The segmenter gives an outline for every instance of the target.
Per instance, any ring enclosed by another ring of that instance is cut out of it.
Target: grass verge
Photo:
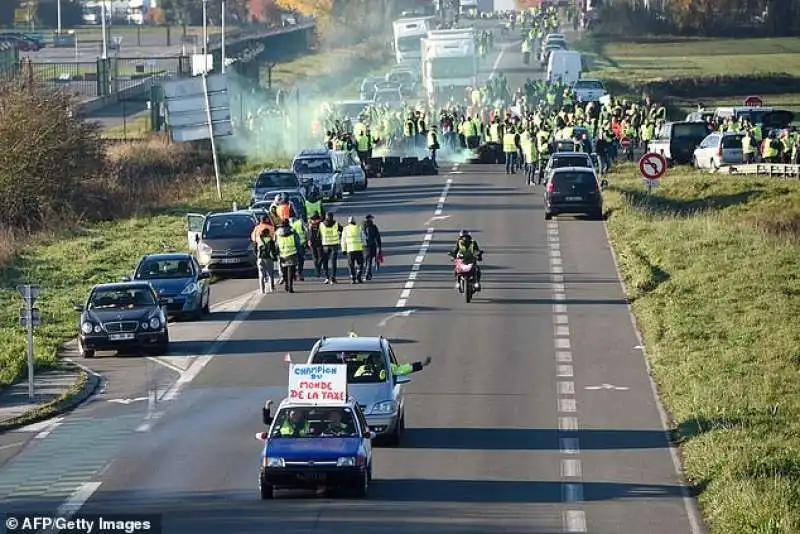
[[[674,421],[674,434],[682,450],[686,473],[699,490],[699,500],[714,534],[745,533],[774,534],[800,531],[800,395],[797,391],[800,361],[800,271],[796,268],[800,249],[800,181],[708,175],[680,169],[671,170],[668,177],[648,201],[637,171],[631,167],[618,172],[605,196],[611,212],[608,227],[662,398]]]
[[[795,93],[800,75],[800,38],[722,39],[698,38],[654,38],[629,41],[607,41],[589,36],[577,45],[586,53],[590,68],[587,76],[607,80],[613,93],[637,95],[643,92],[659,97],[707,98],[722,96]]]
[[[109,139],[141,140],[146,139],[152,135],[150,116],[149,111],[139,115],[123,117],[123,123],[106,128],[101,133],[101,137]]]

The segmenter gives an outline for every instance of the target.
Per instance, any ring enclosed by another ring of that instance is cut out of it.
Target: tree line
[[[650,10],[643,0],[607,0],[599,5],[599,23],[594,26],[595,32],[626,36],[633,36],[649,34],[663,34],[701,36],[765,36],[776,37],[797,35],[800,30],[800,1],[788,0],[650,0]]]

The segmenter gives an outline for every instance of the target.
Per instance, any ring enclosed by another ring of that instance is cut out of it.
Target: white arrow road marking
[[[419,310],[415,309],[405,309],[405,310],[398,312],[392,314],[383,319],[377,326],[381,328],[386,326],[391,319],[402,317],[409,317],[413,313]]]
[[[596,386],[588,386],[584,388],[587,390],[597,390],[618,391],[624,391],[629,390],[629,387],[623,386],[617,386],[610,384],[604,384]]]
[[[10,431],[12,433],[26,433],[41,432],[49,428],[54,425],[58,424],[63,421],[64,417],[56,417],[56,418],[35,423]]]
[[[139,397],[135,398],[126,398],[110,399],[106,402],[117,403],[127,405],[136,402],[144,401],[148,400],[148,397]]]
[[[433,222],[441,220],[445,220],[451,217],[450,215],[438,215],[431,217],[427,222],[426,220],[425,226],[429,226]]]

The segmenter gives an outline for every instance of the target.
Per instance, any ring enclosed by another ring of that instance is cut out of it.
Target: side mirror
[[[75,304],[74,306],[73,304],[73,310],[77,312],[83,312],[84,310],[84,306],[79,304]]]
[[[402,376],[395,376],[394,379],[396,384],[403,384],[410,383],[411,381],[410,377],[404,375]]]
[[[129,276],[125,275],[125,276],[120,277],[120,281],[125,282],[129,282],[132,280],[131,276]]]
[[[169,304],[169,302],[167,298],[159,298],[159,305],[161,306],[165,306]]]
[[[600,182],[600,186],[601,190],[605,189],[609,185],[607,180],[605,179],[604,179]]]
[[[373,433],[370,431],[366,431],[365,433],[364,431],[363,437],[367,439],[373,439]]]
[[[261,432],[255,434],[255,439],[260,441],[264,441],[266,440],[268,436],[267,432]]]
[[[211,273],[207,270],[202,270],[198,275],[198,279],[201,280],[210,279],[211,277]]]
[[[199,244],[200,242],[200,238],[199,234],[196,234],[195,237],[195,242]]]

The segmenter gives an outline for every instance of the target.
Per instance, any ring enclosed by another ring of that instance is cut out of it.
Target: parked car
[[[251,203],[263,200],[272,200],[276,192],[289,191],[296,191],[306,193],[305,188],[296,175],[291,169],[268,169],[261,172],[256,178],[251,194]]]
[[[654,139],[648,143],[647,150],[662,155],[672,164],[679,164],[690,163],[693,159],[694,150],[711,132],[710,126],[704,122],[696,122],[677,121],[673,122],[667,122],[661,126]]]
[[[201,319],[204,314],[210,313],[210,272],[202,269],[195,258],[189,253],[173,253],[148,254],[142,258],[130,277],[124,277],[122,281],[147,281],[152,285],[164,305],[168,316],[180,318]]]
[[[607,186],[607,181],[603,180],[599,183],[594,169],[585,167],[563,167],[552,169],[546,177],[545,206],[545,219],[548,220],[560,214],[581,214],[600,219],[603,217],[603,203],[601,190]]]
[[[292,164],[292,170],[302,182],[312,181],[318,187],[323,200],[341,200],[346,186],[352,186],[354,182],[345,183],[344,171],[333,152],[327,149],[305,149],[296,155]]]
[[[215,275],[225,276],[236,275],[250,275],[257,272],[257,258],[251,238],[252,231],[258,222],[256,213],[249,211],[213,213],[207,215],[195,214],[187,214],[188,229],[187,233],[188,247],[194,252],[200,266]]]
[[[169,335],[167,321],[161,302],[152,285],[144,280],[95,285],[90,291],[84,305],[75,305],[74,309],[80,313],[78,343],[80,355],[85,358],[93,358],[96,351],[144,351],[155,356],[166,354],[169,347]]]
[[[699,169],[709,169],[714,170],[719,168],[724,165],[739,164],[743,162],[743,155],[742,140],[745,134],[730,132],[714,132],[705,138],[694,152],[693,157],[693,165]]]

